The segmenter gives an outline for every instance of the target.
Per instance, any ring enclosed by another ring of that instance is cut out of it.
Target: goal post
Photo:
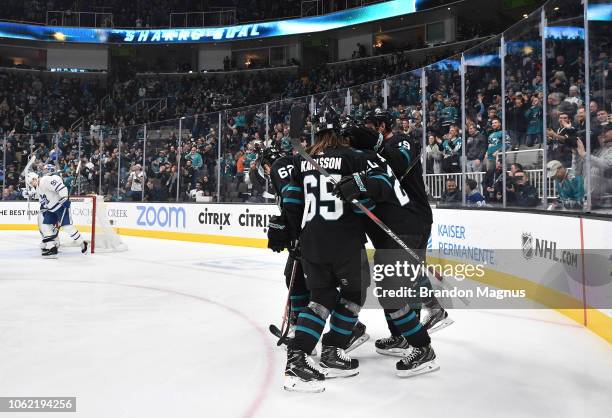
[[[121,238],[114,229],[112,223],[108,220],[106,205],[102,196],[96,195],[76,195],[69,198],[71,203],[70,212],[72,218],[72,222],[81,233],[84,239],[89,241],[90,253],[118,252],[127,250],[127,246],[123,242]],[[60,246],[74,246],[74,242],[66,237],[60,237]]]

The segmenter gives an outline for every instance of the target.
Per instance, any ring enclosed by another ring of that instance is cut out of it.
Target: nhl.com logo
[[[534,254],[533,241],[533,237],[531,233],[522,233],[522,254],[525,259],[529,260],[533,258]]]

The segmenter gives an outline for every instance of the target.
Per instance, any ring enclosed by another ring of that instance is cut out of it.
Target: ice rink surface
[[[396,358],[382,357],[374,352],[373,340],[388,335],[382,312],[366,310],[361,317],[372,339],[351,354],[362,363],[359,377],[329,381],[323,394],[295,394],[281,390],[285,356],[267,329],[269,323],[279,323],[286,290],[282,273],[286,255],[275,254],[267,250],[125,237],[129,252],[82,256],[77,249],[66,249],[57,260],[41,260],[37,232],[0,232],[0,396],[77,396],[77,413],[53,413],[54,417],[82,418],[295,417],[460,417],[608,417],[612,406],[612,347],[601,338],[552,310],[486,311],[452,310],[455,324],[432,336],[441,371],[409,379],[394,376]],[[12,416],[40,418],[40,414],[19,413]]]

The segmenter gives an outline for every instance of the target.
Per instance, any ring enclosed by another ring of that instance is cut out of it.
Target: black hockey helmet
[[[341,128],[340,123],[339,117],[337,113],[331,106],[327,106],[326,108],[320,109],[318,113],[313,116],[315,116],[314,121],[314,131],[315,135],[319,135],[327,132],[332,131],[339,133]]]
[[[385,123],[385,127],[388,132],[392,129],[394,123],[394,119],[389,112],[380,108],[374,109],[376,110],[366,112],[363,119],[364,124],[371,123],[377,128],[382,124],[380,123]]]
[[[271,166],[278,159],[283,155],[281,151],[279,151],[276,147],[272,146],[265,149],[263,151],[260,158],[260,162],[262,166],[267,164]]]

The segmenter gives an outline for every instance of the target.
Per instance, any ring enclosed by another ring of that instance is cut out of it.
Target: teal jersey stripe
[[[356,323],[358,320],[358,318],[356,317],[349,317],[338,313],[334,311],[333,310],[332,315],[346,322]]]
[[[289,198],[283,198],[283,203],[288,203],[299,204],[299,205],[303,204],[303,201],[299,199]]]
[[[398,321],[394,320],[393,321],[394,324],[397,325],[402,325],[410,321],[416,317],[416,313],[413,311],[411,314],[404,318]]]
[[[352,330],[346,330],[342,328],[335,326],[332,324],[330,324],[330,329],[338,333],[345,335],[350,335],[352,334]]]
[[[296,295],[290,296],[291,301],[292,300],[300,300],[309,299],[310,295],[311,294],[308,293],[300,295]]]
[[[409,336],[417,332],[422,329],[422,324],[419,323],[419,324],[412,329],[408,331],[402,333],[401,335],[405,337]]]
[[[295,331],[301,331],[309,334],[316,338],[318,340],[321,336],[321,334],[307,327],[301,326],[297,325],[299,326],[296,326]]]
[[[293,186],[289,184],[287,184],[281,189],[281,193],[282,193],[286,191],[293,191],[300,192],[303,190],[302,188],[297,186]]]
[[[308,313],[302,313],[298,316],[301,317],[303,317],[311,320],[321,325],[321,326],[325,326],[325,321],[323,320],[319,317],[312,315]]]
[[[382,175],[378,174],[370,177],[373,178],[381,179],[386,182],[389,187],[392,188],[393,188],[393,186],[387,176]]]
[[[399,148],[399,149],[402,154],[404,155],[407,160],[407,161],[409,164],[412,160],[410,155],[409,152],[402,147]]]

